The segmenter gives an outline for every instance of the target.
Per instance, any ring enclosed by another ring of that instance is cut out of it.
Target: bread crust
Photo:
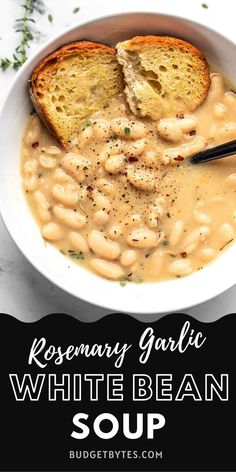
[[[99,54],[104,53],[116,56],[116,49],[101,43],[83,40],[81,41],[76,41],[68,43],[60,47],[54,51],[50,54],[38,64],[34,70],[30,80],[32,88],[34,86],[40,72],[42,72],[45,66],[52,65],[50,66],[55,66],[55,64],[66,57],[77,54],[78,52],[90,54],[92,53]]]
[[[170,46],[181,48],[183,47],[189,50],[190,53],[198,57],[204,64],[206,69],[205,74],[205,78],[208,84],[207,92],[208,92],[210,85],[209,66],[205,56],[201,50],[200,50],[194,45],[182,39],[168,36],[158,36],[151,35],[147,36],[137,36],[126,42],[126,49],[132,51],[138,50],[142,46],[149,46],[153,45],[153,46],[162,48],[163,47],[172,47]]]
[[[40,118],[49,130],[57,139],[63,148],[68,149],[68,142],[64,140],[62,136],[60,136],[49,113],[46,106],[40,100],[37,94],[37,83],[39,76],[46,81],[48,76],[53,72],[59,62],[63,61],[64,58],[75,55],[79,53],[89,56],[105,54],[115,58],[116,56],[116,49],[101,43],[84,40],[67,43],[51,53],[36,66],[32,74],[30,81],[29,91],[32,102],[35,109]]]
[[[140,46],[153,46],[162,48],[163,46],[169,47],[173,46],[179,48],[184,47],[190,51],[193,54],[197,56],[206,63],[207,67],[208,67],[207,61],[203,53],[197,47],[190,43],[186,41],[179,38],[172,37],[166,36],[158,36],[151,35],[147,36],[137,36],[127,41],[124,41],[125,49],[131,51],[140,50]]]
[[[205,56],[201,50],[200,50],[194,45],[182,39],[168,36],[162,36],[148,35],[146,36],[137,36],[129,40],[118,43],[116,47],[128,52],[135,52],[140,53],[144,52],[146,48],[152,48],[159,49],[168,48],[172,47],[179,50],[183,49],[196,58],[201,64],[201,74],[204,81],[205,88],[204,92],[198,102],[198,106],[202,104],[205,99],[208,93],[210,86],[210,77],[209,66]],[[194,105],[192,109],[193,111],[196,107]]]

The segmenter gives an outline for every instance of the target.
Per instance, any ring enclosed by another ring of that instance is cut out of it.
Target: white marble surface
[[[236,41],[235,15],[235,0],[207,0],[203,2],[195,0],[93,0],[44,0],[46,11],[44,15],[36,15],[36,37],[29,50],[30,55],[40,44],[69,26],[75,25],[98,16],[127,11],[154,11],[179,15],[202,23],[215,29]],[[22,320],[29,322],[39,319],[42,315],[55,312],[64,312],[87,321],[91,321],[99,318],[109,312],[80,301],[65,293],[50,283],[35,270],[22,255],[13,242],[0,218],[0,312],[9,313]],[[13,30],[14,20],[22,16],[21,0],[1,0],[0,31],[0,56],[5,57],[10,55],[18,43],[19,37]],[[209,302],[191,308],[185,311],[203,321],[213,321],[223,315],[236,311],[236,285],[233,288]],[[12,70],[0,73],[0,100],[2,100],[15,74]],[[156,315],[144,317],[146,322],[159,317]],[[80,11],[74,15],[73,9],[80,6]],[[202,8],[202,3],[208,3],[209,9]],[[48,20],[48,15],[53,15],[53,20],[51,24]],[[137,317],[144,320],[142,316]]]

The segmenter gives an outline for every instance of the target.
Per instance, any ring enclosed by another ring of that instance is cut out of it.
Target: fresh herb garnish
[[[20,44],[16,48],[11,58],[0,58],[0,68],[4,71],[11,67],[15,70],[17,70],[24,64],[27,59],[27,49],[29,48],[29,44],[33,39],[33,34],[32,23],[35,23],[35,21],[32,17],[35,11],[41,14],[45,12],[43,0],[25,0],[22,6],[24,10],[23,16],[15,21],[15,32],[21,33],[21,37]]]
[[[231,239],[224,244],[220,249],[221,252],[227,245],[229,245],[233,240],[233,238]]]
[[[48,16],[48,20],[51,24],[53,21],[53,17],[50,13]]]
[[[124,130],[126,135],[130,135],[130,133],[131,131],[129,127],[125,127]]]
[[[80,260],[84,260],[85,258],[83,252],[81,251],[68,250],[68,252],[69,256],[75,259]]]
[[[127,281],[125,280],[120,280],[119,284],[120,284],[121,287],[125,287],[127,283]]]
[[[118,136],[114,135],[110,137],[110,140],[113,141],[118,139]]]
[[[209,4],[203,3],[201,5],[203,8],[208,9],[209,8],[208,5]]]
[[[73,9],[73,13],[75,14],[79,12],[80,11],[80,7],[77,7]]]
[[[91,126],[92,124],[91,120],[86,120],[83,125],[84,128]]]

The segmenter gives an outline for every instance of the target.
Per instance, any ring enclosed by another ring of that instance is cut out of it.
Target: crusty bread
[[[73,136],[79,129],[84,121],[95,112],[107,105],[112,98],[117,96],[122,91],[124,86],[121,67],[117,61],[115,49],[106,45],[98,43],[86,41],[80,41],[67,44],[54,52],[44,59],[35,69],[32,75],[30,89],[31,97],[36,110],[42,119],[64,148],[68,148],[68,144]]]
[[[202,52],[190,43],[177,38],[160,36],[138,36],[131,39],[117,44],[117,55],[119,63],[123,66],[123,71],[126,84],[125,90],[128,103],[133,113],[139,116],[147,116],[154,120],[157,120],[175,113],[182,113],[196,109],[204,100],[208,92],[210,84],[210,77],[208,64]]]

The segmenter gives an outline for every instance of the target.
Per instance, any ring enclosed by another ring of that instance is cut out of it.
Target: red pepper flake
[[[132,156],[128,158],[128,162],[133,163],[133,162],[137,162],[139,159],[136,157]]]
[[[89,186],[86,187],[86,190],[89,191],[93,191],[93,187],[89,185]]]
[[[182,258],[186,258],[187,257],[187,253],[185,252],[181,252],[180,254]]]
[[[196,130],[193,130],[189,132],[189,135],[192,136],[196,135]]]
[[[180,114],[176,114],[176,118],[183,119],[184,119],[184,114],[182,113]]]
[[[183,157],[179,155],[173,159],[176,161],[183,161],[184,159],[184,157]]]
[[[34,142],[32,145],[33,148],[37,148],[39,146],[39,142]]]

